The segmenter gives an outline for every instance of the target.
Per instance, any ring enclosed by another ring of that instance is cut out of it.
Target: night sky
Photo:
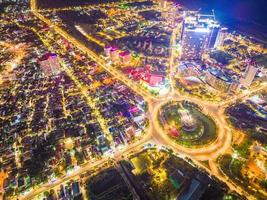
[[[180,3],[191,9],[196,9],[201,8],[202,11],[209,11],[214,8],[216,14],[220,21],[225,21],[230,20],[228,21],[239,20],[246,21],[248,22],[267,27],[267,1],[265,0],[189,0],[191,1],[185,0],[176,0],[177,3]]]

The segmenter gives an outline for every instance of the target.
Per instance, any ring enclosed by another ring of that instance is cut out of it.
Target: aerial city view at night
[[[265,0],[185,0],[0,0],[0,200],[247,200],[267,200],[267,13]]]

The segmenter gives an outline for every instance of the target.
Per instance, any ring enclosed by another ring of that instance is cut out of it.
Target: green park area
[[[171,102],[166,104],[160,109],[159,116],[159,121],[161,126],[168,135],[178,143],[184,146],[189,147],[199,147],[210,143],[215,140],[217,135],[216,126],[215,122],[208,116],[202,113],[200,108],[196,105],[188,102]]]
[[[156,200],[169,199],[174,199],[178,195],[182,188],[184,180],[187,178],[183,177],[179,177],[179,179],[175,176],[176,172],[175,165],[173,164],[178,164],[178,166],[182,165],[187,169],[194,170],[186,164],[183,160],[172,158],[174,157],[165,152],[154,150],[149,150],[142,152],[130,159],[131,163],[134,168],[132,172],[135,176],[135,182],[143,184],[142,190],[146,191],[145,192],[144,198]]]
[[[230,155],[231,154],[226,154],[218,158],[218,162],[221,170],[230,180],[239,185],[246,191],[254,196],[258,199],[266,199],[267,183],[265,178],[266,176],[266,152],[262,148],[262,146],[258,143],[253,142],[247,138],[239,145],[234,147],[234,152]]]

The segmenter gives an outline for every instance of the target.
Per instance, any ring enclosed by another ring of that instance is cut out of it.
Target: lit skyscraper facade
[[[181,42],[182,48],[181,59],[184,60],[196,60],[201,59],[203,52],[208,48],[214,48],[220,28],[219,24],[218,24],[214,18],[214,15],[200,15],[196,12],[186,12],[184,16],[184,20],[182,28]]]
[[[224,45],[225,37],[226,39],[227,30],[229,29],[225,28],[221,28],[219,31],[217,36],[216,39],[214,47],[217,48],[219,48],[223,46]]]
[[[250,61],[248,64],[248,65],[244,74],[243,78],[240,79],[240,83],[244,86],[246,87],[250,87],[250,86],[252,83],[258,71],[258,69],[255,62]]]

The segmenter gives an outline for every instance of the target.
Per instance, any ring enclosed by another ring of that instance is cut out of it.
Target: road
[[[173,31],[171,36],[170,43],[171,50],[169,60],[169,76],[168,80],[169,78],[170,90],[170,94],[173,94],[175,86],[175,81],[173,79],[174,72],[175,70],[175,66],[174,62],[175,58],[175,54],[176,48],[175,49],[177,36],[178,33],[177,33],[179,29],[178,25]]]
[[[65,31],[40,14],[37,9],[36,0],[31,0],[31,9],[35,16],[54,29],[54,31],[76,46],[79,49],[84,52],[100,66],[109,73],[116,79],[122,82],[136,93],[142,96],[148,104],[148,112],[149,126],[147,132],[143,138],[129,145],[122,149],[115,152],[112,159],[116,161],[122,160],[124,156],[141,150],[144,144],[150,142],[160,146],[164,145],[173,149],[174,152],[192,158],[193,161],[199,165],[205,168],[208,172],[224,182],[233,190],[240,194],[247,194],[241,188],[236,186],[223,175],[218,168],[215,162],[216,158],[228,151],[231,146],[232,138],[231,130],[225,119],[224,110],[226,105],[229,105],[239,100],[246,98],[253,92],[266,88],[266,84],[244,95],[238,95],[237,97],[219,104],[208,102],[189,96],[177,93],[174,89],[174,84],[172,77],[174,70],[175,49],[172,48],[169,59],[169,69],[170,90],[168,94],[162,97],[155,97],[128,78],[118,70],[107,65],[103,59],[102,59],[87,47]],[[200,106],[204,114],[208,115],[215,121],[218,128],[218,134],[217,139],[213,142],[197,149],[187,148],[179,145],[169,138],[168,136],[160,126],[157,118],[160,108],[170,100],[175,101],[190,101]],[[66,176],[60,178],[56,181],[52,183],[47,183],[37,188],[35,188],[27,194],[24,195],[18,198],[22,200],[30,199],[39,194],[72,179],[89,170],[108,161],[110,158],[105,157],[100,160],[93,162],[88,162],[72,173]],[[171,47],[174,47],[176,39],[178,28],[174,28],[171,38]],[[209,160],[210,169],[209,169],[199,162],[200,161]]]
[[[153,136],[157,141],[168,146],[171,145],[181,153],[188,155],[193,158],[197,160],[202,160],[215,159],[220,155],[227,151],[227,150],[231,145],[231,138],[232,138],[230,130],[227,127],[226,121],[222,118],[218,110],[214,108],[210,108],[203,107],[203,113],[210,116],[215,119],[218,127],[218,135],[216,141],[212,143],[196,149],[192,148],[187,148],[177,144],[171,139],[169,137],[164,131],[159,124],[157,119],[158,113],[161,107],[170,101],[167,98],[166,100],[161,102],[152,104],[149,108],[150,108],[150,121],[152,124],[153,129],[154,127]],[[181,97],[177,97],[173,96],[171,101],[182,101],[187,100],[187,98]],[[202,105],[197,101],[195,101],[191,99],[190,102],[197,103],[195,104]]]
[[[3,200],[4,188],[4,181],[6,177],[7,179],[7,174],[0,170],[0,200]]]
[[[47,183],[37,188],[33,188],[33,190],[23,196],[18,199],[22,200],[27,199],[32,199],[37,195],[45,191],[48,191],[53,188],[69,180],[78,176],[87,171],[108,161],[109,158],[104,158],[102,159],[93,163],[88,163],[75,171],[72,173],[68,175],[64,176],[52,183]],[[13,198],[16,199],[16,198],[17,197]]]

